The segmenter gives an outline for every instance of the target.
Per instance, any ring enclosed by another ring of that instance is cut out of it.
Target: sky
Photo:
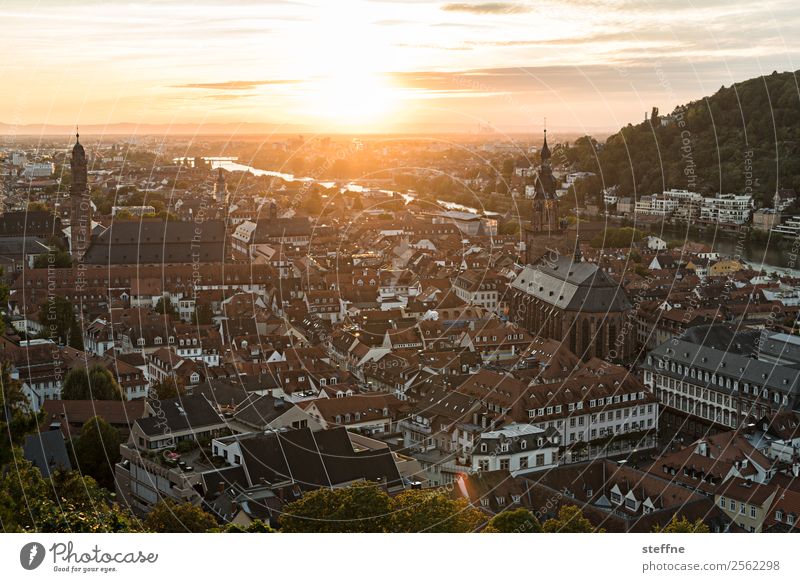
[[[0,0],[0,122],[17,129],[29,124],[102,125],[119,123],[210,126],[214,124],[265,124],[279,131],[359,132],[494,131],[509,133],[541,131],[545,119],[552,130],[593,133],[640,121],[654,105],[664,112],[732,83],[775,71],[795,70],[800,59],[800,13],[794,0],[663,0],[659,2],[620,0],[548,0],[500,2],[396,0],[258,1],[162,0],[141,2],[101,0]]]

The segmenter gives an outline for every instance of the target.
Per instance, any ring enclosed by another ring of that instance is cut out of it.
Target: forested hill
[[[797,73],[774,73],[722,88],[713,95],[676,108],[671,114],[624,127],[601,144],[588,137],[579,139],[564,152],[576,169],[601,173],[604,186],[618,184],[624,195],[642,196],[673,188],[694,190],[705,194],[750,192],[761,202],[770,201],[777,185],[782,188],[793,188],[800,192],[800,94]]]

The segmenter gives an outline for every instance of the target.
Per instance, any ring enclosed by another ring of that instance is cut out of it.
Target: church
[[[557,182],[551,167],[551,155],[545,131],[540,164],[533,175],[532,220],[525,228],[526,258],[527,265],[511,284],[510,319],[535,335],[564,341],[570,350],[586,361],[594,357],[616,361],[624,361],[631,357],[633,350],[632,334],[623,331],[627,312],[633,308],[623,288],[594,263],[584,262],[580,254],[579,241],[575,241],[576,253],[562,254],[553,249],[563,246],[554,242],[547,245],[551,250],[541,257],[542,239],[563,235],[563,225],[558,213]]]
[[[78,261],[82,261],[91,243],[92,229],[92,205],[88,185],[88,165],[86,153],[79,139],[79,133],[76,132],[76,142],[73,147],[70,158],[71,180],[69,202],[69,228],[67,232],[72,256]]]

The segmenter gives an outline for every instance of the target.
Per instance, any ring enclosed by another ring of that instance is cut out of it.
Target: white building
[[[52,176],[55,171],[55,165],[51,162],[31,162],[24,165],[23,175],[28,178],[47,178]]]
[[[749,220],[750,214],[753,207],[752,197],[748,195],[722,194],[718,194],[716,198],[707,197],[703,199],[700,209],[700,218],[702,220],[724,224],[744,224]]]
[[[473,454],[472,467],[474,471],[484,471],[507,470],[514,476],[555,467],[558,463],[559,455],[560,437],[558,431],[553,428],[543,429],[527,424],[512,424],[500,429],[482,433],[476,444]]]
[[[679,206],[679,201],[675,199],[663,196],[652,195],[650,196],[643,196],[640,200],[636,202],[634,212],[638,214],[658,216],[665,216],[677,210]]]

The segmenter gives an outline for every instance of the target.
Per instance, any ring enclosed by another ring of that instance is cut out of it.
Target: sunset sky
[[[410,0],[249,1],[163,0],[147,2],[119,2],[108,0],[0,0],[0,124],[193,124],[253,122],[320,131],[474,131],[483,123],[507,132],[540,130],[545,115],[551,128],[572,131],[597,131],[639,121],[654,104],[664,112],[682,103],[759,74],[798,69],[800,15],[795,0],[765,2],[718,0],[609,1],[445,2]]]

